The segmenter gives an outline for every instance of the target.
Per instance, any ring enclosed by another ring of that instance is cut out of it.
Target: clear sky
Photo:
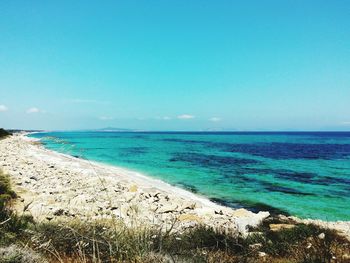
[[[63,1],[31,1],[1,0],[0,5],[0,127],[36,129],[75,129],[112,127],[154,130],[190,130],[221,129],[250,130],[350,130],[350,0],[295,0],[255,1],[187,0]]]

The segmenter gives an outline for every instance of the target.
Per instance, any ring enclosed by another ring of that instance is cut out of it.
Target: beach
[[[110,219],[121,219],[127,226],[140,225],[150,225],[165,228],[185,229],[200,224],[216,228],[223,228],[231,232],[239,232],[245,234],[248,226],[256,226],[269,216],[268,212],[253,213],[245,209],[233,209],[216,204],[203,197],[132,171],[85,160],[55,152],[46,149],[38,142],[23,135],[15,135],[0,141],[0,167],[9,174],[15,190],[19,197],[15,207],[20,214],[24,209],[38,221],[65,220],[76,219],[83,220]]]
[[[39,222],[77,219],[83,221],[102,220],[119,220],[129,226],[151,226],[166,229],[172,229],[183,230],[200,225],[221,229],[231,232],[247,235],[249,227],[257,226],[271,214],[267,210],[255,213],[242,208],[234,209],[217,204],[204,197],[166,183],[123,168],[103,164],[82,159],[45,149],[40,142],[23,134],[18,134],[0,141],[0,167],[4,172],[9,174],[15,191],[19,196],[14,208],[20,213],[26,213],[31,215]],[[286,217],[281,215],[282,220],[296,223],[313,224],[336,230],[344,236],[350,237],[350,221],[339,221],[333,222],[311,219],[302,219],[292,216]]]

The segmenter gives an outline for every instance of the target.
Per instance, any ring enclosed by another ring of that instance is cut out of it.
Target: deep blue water
[[[215,201],[234,207],[244,207],[254,210],[262,209],[294,215],[305,218],[316,218],[326,220],[350,220],[350,132],[271,132],[267,133],[255,132],[228,132],[224,133],[180,132],[52,132],[31,135],[41,140],[47,148],[79,157],[132,169],[208,197]]]

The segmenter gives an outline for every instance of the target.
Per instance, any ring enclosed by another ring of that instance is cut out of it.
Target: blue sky
[[[350,130],[350,1],[301,1],[295,0],[257,1],[161,0],[117,1],[28,1],[2,0],[0,4],[0,126],[9,128],[46,129],[72,129],[99,128],[107,126],[153,130],[203,130],[207,129],[262,130]]]

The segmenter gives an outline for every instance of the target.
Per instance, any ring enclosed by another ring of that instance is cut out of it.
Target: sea
[[[46,148],[80,158],[116,166],[139,172],[150,177],[160,179],[172,185],[177,186],[206,197],[217,203],[236,208],[246,208],[252,211],[269,211],[273,214],[282,214],[329,221],[350,220],[350,132],[109,132],[95,131],[93,132],[46,132],[31,134],[32,137],[39,138]]]

